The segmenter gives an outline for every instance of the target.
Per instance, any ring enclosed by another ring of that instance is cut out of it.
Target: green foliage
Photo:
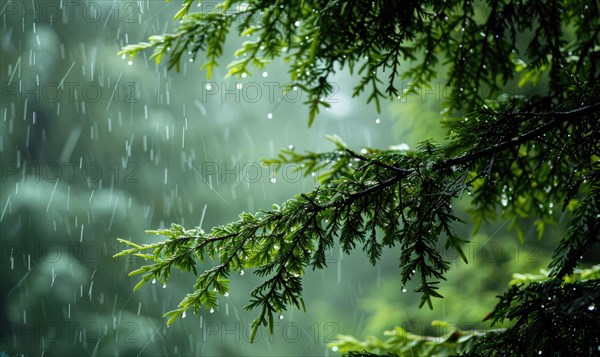
[[[455,330],[440,341],[411,339],[410,346],[393,340],[371,342],[385,347],[375,353],[413,351],[433,353],[440,349],[489,355],[535,354],[539,351],[562,354],[572,343],[580,354],[593,353],[598,345],[598,309],[598,284],[597,279],[568,283],[581,256],[599,241],[600,193],[600,128],[599,11],[597,2],[484,1],[368,2],[316,1],[284,2],[270,0],[226,1],[208,12],[192,13],[192,0],[186,0],[176,18],[181,20],[176,34],[150,37],[150,42],[127,46],[120,53],[132,56],[151,47],[158,63],[166,52],[170,55],[169,68],[177,66],[186,50],[194,57],[200,51],[207,53],[205,67],[210,77],[230,27],[239,19],[238,34],[251,37],[235,54],[239,59],[229,64],[229,75],[250,74],[250,65],[260,68],[279,56],[289,63],[292,82],[309,94],[309,126],[332,88],[328,80],[335,71],[347,66],[359,79],[354,96],[366,91],[379,110],[382,98],[399,96],[399,80],[410,79],[409,92],[430,84],[439,72],[446,72],[450,94],[445,104],[443,123],[449,128],[447,145],[426,141],[414,150],[350,149],[338,136],[329,136],[336,150],[326,153],[284,151],[276,158],[264,162],[277,168],[294,162],[305,175],[318,174],[320,186],[267,211],[240,214],[240,220],[204,232],[197,228],[189,231],[177,225],[155,233],[168,237],[161,243],[142,245],[124,241],[130,248],[117,255],[134,254],[152,263],[131,273],[143,275],[136,289],[151,279],[166,282],[172,267],[196,273],[197,263],[214,262],[214,266],[200,273],[191,293],[184,298],[178,309],[168,312],[169,324],[191,307],[217,308],[219,295],[227,294],[229,273],[249,269],[265,280],[250,293],[251,299],[246,308],[260,310],[253,324],[252,340],[260,326],[273,327],[274,316],[292,306],[303,309],[302,278],[306,268],[325,269],[327,252],[337,241],[346,254],[360,247],[375,265],[384,249],[398,247],[401,285],[417,278],[421,304],[431,306],[439,285],[450,266],[437,247],[440,240],[466,260],[461,246],[469,237],[458,237],[453,228],[458,220],[451,204],[469,193],[475,227],[501,213],[504,218],[512,219],[518,235],[523,237],[520,221],[534,219],[540,239],[546,226],[557,224],[555,208],[569,215],[568,232],[557,248],[544,281],[512,285],[488,318],[495,323],[510,320],[515,324],[506,330],[471,334]],[[509,95],[503,86],[520,72],[519,86],[538,85],[547,77],[550,85],[539,95]],[[456,337],[465,344],[455,345]]]
[[[569,355],[590,356],[597,354],[600,341],[600,320],[598,316],[598,307],[600,303],[600,281],[596,279],[583,282],[562,283],[558,280],[550,280],[538,283],[532,283],[524,287],[515,284],[500,299],[492,314],[493,323],[506,319],[514,321],[514,325],[501,332],[490,331],[475,342],[470,352],[477,355],[507,356],[512,355],[534,356],[544,353],[557,356]]]
[[[465,351],[473,342],[477,338],[484,335],[488,331],[478,331],[476,330],[464,331],[455,326],[442,321],[433,321],[432,324],[436,331],[443,332],[438,336],[424,336],[411,333],[400,327],[395,327],[393,330],[385,331],[383,335],[390,336],[384,341],[372,336],[365,341],[359,341],[350,336],[340,335],[338,342],[331,343],[330,347],[346,355],[351,356],[387,355],[394,356],[441,356],[456,355]]]
[[[379,111],[382,98],[399,96],[429,85],[438,74],[441,65],[447,72],[450,91],[446,105],[448,109],[470,109],[488,99],[487,93],[500,93],[503,85],[518,71],[524,71],[523,84],[538,77],[547,67],[551,73],[553,92],[562,91],[556,78],[566,57],[565,52],[571,51],[569,68],[572,72],[585,74],[584,80],[591,82],[595,78],[599,51],[597,22],[598,5],[572,1],[562,3],[531,1],[508,2],[432,1],[406,3],[385,1],[349,2],[334,0],[318,0],[295,2],[284,2],[273,0],[227,1],[214,7],[213,11],[191,12],[193,1],[185,0],[175,18],[180,24],[175,34],[151,37],[150,42],[125,46],[120,53],[131,57],[148,48],[154,48],[153,56],[159,62],[165,53],[170,54],[169,67],[178,66],[182,56],[189,51],[194,59],[200,50],[206,53],[205,69],[210,77],[230,27],[236,22],[240,36],[250,37],[235,54],[237,59],[229,63],[229,75],[250,74],[249,64],[261,68],[275,58],[282,57],[290,64],[290,75],[293,82],[309,95],[310,125],[321,107],[330,105],[322,100],[332,92],[328,79],[335,71],[346,67],[360,79],[354,90],[354,95],[369,91],[368,102],[373,102]],[[515,55],[519,34],[527,31],[533,33],[527,44],[527,62]],[[567,40],[560,31],[567,26],[574,26],[576,37]],[[402,81],[411,80],[406,92],[401,94]]]
[[[445,356],[463,354],[467,352],[477,355],[491,355],[490,349],[487,343],[491,343],[500,355],[528,355],[527,345],[539,338],[554,338],[560,334],[546,336],[546,319],[539,322],[542,326],[524,326],[515,332],[516,327],[481,330],[462,330],[451,324],[441,321],[432,322],[436,336],[424,336],[412,333],[398,326],[384,333],[388,338],[383,341],[371,335],[363,342],[351,336],[340,335],[338,341],[328,345],[334,349],[348,356],[374,356],[379,355],[402,356]],[[597,331],[599,324],[591,320],[598,305],[597,291],[582,290],[577,300],[569,304],[567,309],[556,305],[558,297],[554,294],[552,299],[548,299],[538,291],[535,295],[544,316],[548,317],[553,313],[559,313],[562,319],[560,328],[570,330],[572,325],[568,324],[582,318],[587,321],[587,326]],[[561,293],[565,290],[576,292],[577,288],[591,284],[597,285],[597,281],[600,276],[600,264],[588,269],[577,269],[572,276],[564,279],[562,286],[556,292]],[[527,274],[514,274],[510,286],[518,291],[517,285],[529,285],[528,289],[534,291],[546,282],[557,288],[546,270],[539,275]],[[570,355],[594,355],[593,343],[599,342],[597,336],[594,341],[585,343],[593,349],[574,351],[572,338],[562,342],[550,341],[542,344],[567,350],[553,349],[554,354],[563,353]],[[510,301],[504,301],[507,308],[498,307],[509,318],[527,316],[530,311],[510,310]],[[511,345],[513,338],[522,341],[518,346]],[[524,335],[530,335],[532,331],[538,333],[528,339],[523,338]],[[485,317],[486,320],[497,314],[498,310]],[[535,302],[527,301],[529,307],[534,306]],[[527,298],[533,300],[530,292]],[[565,300],[570,303],[571,298]],[[510,334],[508,338],[504,336]]]

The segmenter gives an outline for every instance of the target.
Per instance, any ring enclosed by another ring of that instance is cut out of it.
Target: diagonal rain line
[[[141,356],[141,355],[146,348],[150,342],[162,328],[163,325],[160,325],[157,329],[156,331],[148,340],[144,345],[140,351],[137,355],[137,357]]]
[[[193,170],[202,180],[205,184],[209,185],[209,184],[202,175],[192,164],[190,159],[187,160],[187,161],[190,166]],[[219,194],[216,190],[212,189],[218,197],[222,199],[225,203],[228,203],[227,200],[223,199],[225,198]]]
[[[13,289],[11,289],[7,295],[8,296],[10,296],[14,290],[18,288],[24,281],[29,275],[33,270],[34,269],[30,270],[19,280],[19,281],[15,286]]]

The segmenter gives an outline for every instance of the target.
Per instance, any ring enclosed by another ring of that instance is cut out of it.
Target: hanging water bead
[[[244,270],[241,270],[240,273],[241,277],[242,276],[245,274]]]
[[[402,287],[402,291],[403,293],[407,292],[407,291],[406,287]]]
[[[228,291],[227,293],[226,291],[224,294],[225,297],[228,297],[229,295]]]
[[[154,278],[151,283],[154,284],[156,283],[156,279]]]
[[[266,71],[262,73],[262,76],[266,78],[268,75],[268,74]]]
[[[212,315],[213,314],[215,310],[213,310],[215,309],[211,307],[209,311]]]
[[[280,314],[279,316],[279,320],[283,320],[284,318],[284,316]]]
[[[163,288],[166,288],[167,286],[165,282],[163,285]]]
[[[276,183],[276,181],[277,181],[275,177],[272,177],[270,180],[271,183]]]
[[[268,113],[267,116],[268,119],[272,119],[273,116],[272,113]]]
[[[182,314],[182,318],[183,320],[186,316],[186,314],[185,310]]]
[[[380,124],[381,121],[380,118],[376,118],[375,122],[376,124]]]

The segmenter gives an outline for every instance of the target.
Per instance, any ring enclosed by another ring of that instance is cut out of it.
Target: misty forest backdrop
[[[304,292],[308,312],[287,311],[270,336],[263,328],[253,345],[249,343],[250,325],[256,313],[243,310],[256,279],[251,273],[233,277],[232,291],[219,310],[185,318],[167,328],[163,313],[176,307],[195,281],[191,274],[174,273],[167,288],[158,283],[133,292],[136,281],[126,275],[142,262],[131,257],[112,259],[122,249],[116,237],[143,243],[161,239],[143,232],[176,223],[189,227],[200,225],[205,229],[235,220],[240,212],[267,209],[299,192],[306,192],[317,184],[315,177],[301,177],[292,165],[277,173],[259,164],[261,158],[275,157],[281,149],[324,151],[334,147],[324,136],[337,133],[356,152],[365,146],[411,148],[431,137],[443,143],[445,131],[439,124],[441,104],[447,94],[443,77],[430,88],[383,103],[380,114],[362,96],[351,98],[356,80],[343,70],[333,79],[334,93],[327,99],[332,108],[321,113],[308,130],[306,96],[300,89],[285,94],[279,86],[289,83],[286,64],[281,59],[243,79],[223,79],[227,70],[221,66],[208,81],[199,61],[185,59],[178,74],[140,54],[133,62],[115,55],[122,47],[174,29],[173,17],[182,4],[160,0],[130,1],[35,1],[1,1],[0,127],[1,182],[0,203],[0,322],[1,326],[0,353],[34,355],[137,355],[146,356],[235,355],[258,356],[338,355],[326,347],[340,333],[366,338],[398,325],[418,334],[443,334],[430,326],[431,320],[443,320],[467,329],[486,328],[481,321],[496,303],[495,296],[505,291],[513,272],[536,272],[547,266],[554,245],[565,232],[561,229],[546,230],[545,239],[539,239],[533,220],[526,225],[524,244],[510,227],[513,221],[500,218],[483,226],[464,248],[469,265],[453,253],[446,253],[454,265],[439,291],[446,298],[434,301],[434,310],[419,309],[419,295],[401,287],[396,252],[384,251],[382,262],[374,268],[363,254],[348,256],[335,249],[328,255],[329,269],[306,273]],[[228,60],[243,40],[231,34],[223,57]],[[517,80],[508,84],[513,93],[531,94],[533,87],[519,87]],[[473,226],[461,225],[456,228],[463,237],[469,237]],[[207,12],[215,3],[202,3]],[[466,200],[457,202],[458,208],[467,206]],[[459,216],[470,221],[464,209]]]

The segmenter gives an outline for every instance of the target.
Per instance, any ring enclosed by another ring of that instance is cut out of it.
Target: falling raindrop
[[[380,118],[376,118],[375,122],[376,124],[380,124],[381,121]]]

